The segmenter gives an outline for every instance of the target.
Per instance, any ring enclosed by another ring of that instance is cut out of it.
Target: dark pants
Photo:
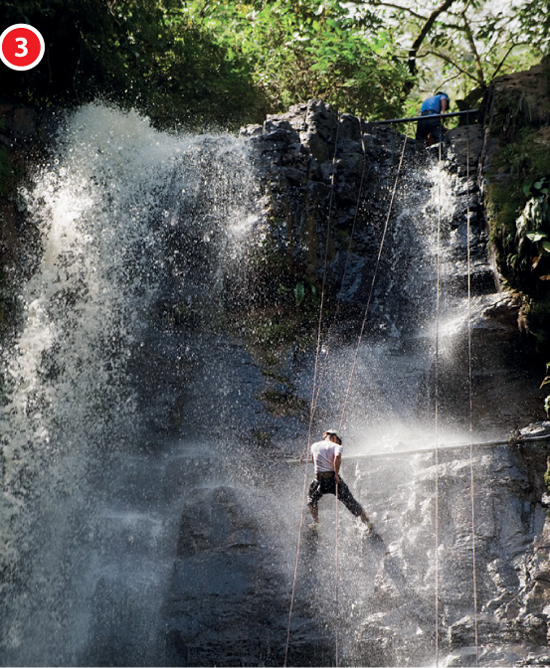
[[[326,493],[336,494],[336,482],[335,482],[334,474],[330,477],[323,477],[312,481],[309,488],[308,497],[308,506],[316,507],[320,498]],[[363,510],[360,504],[356,501],[345,482],[341,478],[338,487],[338,498],[348,509],[354,516],[360,516]]]
[[[417,127],[416,136],[416,140],[426,140],[429,134],[431,133],[436,143],[443,140],[444,133],[444,129],[440,118],[419,119]]]

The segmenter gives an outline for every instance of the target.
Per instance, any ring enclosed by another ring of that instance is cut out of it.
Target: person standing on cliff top
[[[311,457],[315,471],[315,478],[310,484],[308,496],[308,504],[313,520],[312,528],[316,528],[318,524],[318,501],[323,495],[328,493],[335,494],[355,517],[359,517],[366,526],[369,532],[373,534],[373,527],[366,513],[360,504],[354,498],[345,482],[339,476],[343,449],[341,437],[336,430],[330,429],[323,433],[323,440],[315,443],[311,446]]]
[[[416,136],[416,140],[425,140],[428,147],[443,140],[445,132],[441,117],[432,118],[422,119],[418,121]],[[421,115],[445,114],[449,109],[450,105],[450,100],[446,93],[440,92],[424,101],[421,108]]]

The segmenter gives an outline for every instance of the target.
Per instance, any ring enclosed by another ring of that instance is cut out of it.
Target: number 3
[[[22,37],[19,37],[14,40],[19,43],[18,45],[18,49],[20,49],[22,53],[14,53],[15,57],[24,57],[28,55],[28,50],[26,46],[27,44],[27,39]]]

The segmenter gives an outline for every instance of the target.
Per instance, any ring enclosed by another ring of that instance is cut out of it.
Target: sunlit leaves
[[[303,3],[286,0],[247,3],[229,2],[221,4],[206,3],[202,0],[196,0],[187,4],[189,13],[216,36],[220,44],[243,55],[252,68],[254,80],[263,90],[270,103],[271,111],[282,111],[292,104],[312,98],[322,98],[336,105],[340,110],[378,116],[398,111],[403,101],[403,82],[408,76],[402,63],[393,58],[396,46],[387,30],[382,30],[380,20],[364,7],[360,11],[350,10],[349,6],[336,0],[312,0]]]
[[[511,3],[495,2],[488,0],[454,0],[446,10],[439,14],[424,37],[416,54],[415,63],[421,80],[439,87],[452,84],[455,90],[465,94],[477,87],[482,92],[495,76],[529,67],[548,49],[550,42],[550,0],[525,0]],[[411,45],[425,30],[429,18],[442,3],[428,0],[420,3],[409,0],[371,0],[370,5],[397,27],[401,43]]]

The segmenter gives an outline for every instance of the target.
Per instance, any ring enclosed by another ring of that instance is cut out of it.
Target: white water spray
[[[3,599],[1,651],[8,664],[71,664],[94,659],[87,645],[110,627],[93,612],[96,587],[117,590],[122,599],[136,596],[152,615],[164,586],[162,554],[155,568],[149,560],[157,550],[168,550],[167,519],[133,508],[110,508],[112,493],[107,484],[117,467],[126,476],[133,452],[135,466],[152,466],[138,460],[146,430],[146,413],[140,394],[140,380],[148,361],[143,355],[144,339],[159,295],[183,304],[220,290],[256,220],[252,207],[253,180],[245,142],[229,136],[175,136],[157,131],[136,114],[91,104],[70,116],[61,130],[49,163],[37,175],[34,186],[22,194],[31,220],[38,226],[42,245],[38,269],[20,293],[25,322],[12,354],[5,359],[7,390],[1,417],[3,491],[0,512],[3,526],[0,545],[3,571],[10,574],[2,586]],[[154,662],[157,629],[135,627],[124,660]],[[126,542],[119,554],[105,560],[106,546],[126,534],[142,544],[133,561]],[[201,254],[203,266],[196,266],[197,254]],[[124,610],[124,602],[117,601],[116,610]]]

